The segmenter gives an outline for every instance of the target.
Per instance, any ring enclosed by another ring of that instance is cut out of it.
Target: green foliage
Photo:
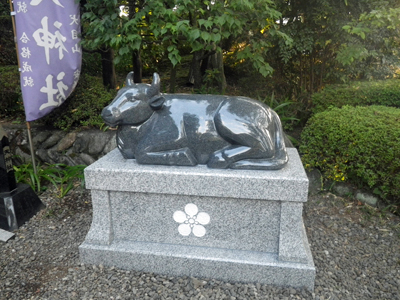
[[[52,177],[48,177],[48,173],[43,170],[42,168],[38,168],[38,172],[35,175],[34,170],[32,164],[28,163],[30,164],[21,165],[17,167],[18,166],[13,166],[16,180],[19,183],[29,184],[34,191],[38,193],[43,191],[45,189],[43,185],[42,184],[44,180],[48,180]]]
[[[20,86],[18,66],[0,66],[0,101],[2,110],[0,113],[0,115],[10,116],[23,115],[24,111]]]
[[[83,188],[84,184],[84,169],[87,167],[84,165],[69,166],[61,164],[57,164],[53,165],[59,170],[59,174],[60,175],[56,176],[58,186],[57,191],[58,189],[58,196],[61,198],[65,196],[69,191],[75,187],[76,179]]]
[[[174,5],[165,6],[160,3],[152,13],[158,18],[158,23],[152,22],[150,25],[154,33],[155,37],[161,37],[163,42],[169,42],[167,49],[171,62],[175,65],[180,62],[181,56],[178,48],[178,44],[182,38],[190,44],[193,53],[200,50],[213,51],[221,51],[220,43],[225,39],[236,38],[247,30],[254,30],[253,34],[249,36],[247,31],[248,41],[262,43],[255,47],[243,47],[238,53],[238,59],[246,58],[252,60],[251,52],[254,56],[255,67],[259,70],[267,69],[268,64],[263,61],[263,57],[257,54],[255,50],[268,46],[265,40],[260,39],[262,29],[266,32],[270,29],[275,29],[273,20],[279,18],[280,14],[273,7],[273,2],[268,0],[238,1],[231,1],[229,2],[217,1],[212,2],[199,0],[195,1],[173,1]],[[258,6],[258,10],[253,8]]]
[[[10,8],[9,1],[1,1],[0,4],[0,65],[17,65],[16,47],[14,41],[14,36],[13,32],[12,19],[10,16]]]
[[[123,57],[131,55],[133,51],[145,50],[151,48],[150,45],[155,44],[165,49],[166,55],[174,67],[180,63],[182,58],[182,49],[190,48],[192,52],[204,51],[217,52],[222,52],[222,43],[236,39],[242,46],[235,51],[237,60],[248,60],[252,62],[252,66],[264,76],[272,74],[272,69],[264,58],[265,52],[273,46],[268,38],[270,34],[283,39],[289,44],[290,40],[285,34],[278,31],[278,26],[275,21],[280,18],[280,14],[274,7],[274,2],[270,0],[255,0],[211,1],[197,0],[143,1],[87,0],[84,6],[86,12],[81,16],[84,23],[83,47],[94,50],[106,46],[115,49],[115,63],[123,62]],[[120,14],[120,5],[125,5],[126,14]]]
[[[83,47],[92,50],[98,50],[106,47],[110,47],[116,50],[115,62],[118,63],[123,55],[130,53],[135,50],[140,50],[142,39],[140,31],[136,26],[144,28],[145,20],[142,18],[146,15],[143,11],[136,14],[134,18],[129,19],[127,15],[120,14],[120,7],[123,3],[113,0],[104,1],[102,0],[86,0],[84,7],[85,11],[82,16],[84,34],[82,42]]]
[[[109,90],[105,89],[100,78],[82,74],[75,90],[67,100],[58,108],[42,119],[44,123],[64,130],[68,130],[73,127],[86,126],[94,126],[100,128],[104,123],[100,115],[103,108],[110,103],[116,94],[116,90]]]
[[[400,109],[374,105],[366,107],[343,106],[342,108],[333,108],[317,114],[310,118],[302,133],[302,144],[299,151],[303,154],[302,161],[306,168],[318,168],[323,173],[325,178],[336,181],[349,181],[372,190],[383,198],[395,199],[399,205],[400,188]]]
[[[345,105],[356,106],[378,105],[391,106],[400,108],[400,79],[390,79],[390,80],[356,82],[350,84],[328,85],[321,91],[312,95],[313,111],[315,113],[321,112],[332,106],[340,108]]]
[[[360,77],[368,79],[382,79],[393,74],[394,70],[399,64],[399,51],[400,43],[399,39],[400,31],[400,7],[398,2],[377,1],[374,5],[375,7],[369,11],[363,11],[358,18],[354,18],[341,28],[350,36],[343,42],[338,51],[336,59],[345,66],[350,65],[349,71],[354,79]]]
[[[194,93],[199,94],[220,94],[218,91],[218,84],[220,80],[221,79],[219,70],[215,69],[207,69],[203,77],[203,84],[200,89],[196,89],[195,88]]]
[[[86,166],[82,165],[73,166],[69,166],[62,164],[58,164],[41,166],[37,166],[37,172],[35,175],[32,163],[14,166],[15,177],[17,182],[22,183],[29,184],[35,192],[39,193],[45,190],[48,184],[52,184],[56,188],[58,197],[62,198],[74,187],[77,179],[83,187],[84,183],[84,175],[83,171]]]
[[[399,59],[400,39],[400,2],[396,0],[371,0],[349,1],[325,0],[299,0],[295,1],[277,1],[277,9],[283,14],[279,20],[280,30],[292,39],[293,43],[288,45],[282,40],[273,41],[274,48],[264,57],[275,71],[273,78],[275,90],[279,96],[283,95],[292,99],[308,93],[310,95],[327,84],[342,83],[352,80],[366,80],[392,78],[400,63]]]

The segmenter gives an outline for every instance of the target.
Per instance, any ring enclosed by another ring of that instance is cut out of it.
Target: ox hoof
[[[190,149],[186,147],[181,150],[174,152],[173,157],[169,159],[172,163],[174,165],[190,166],[194,166],[198,163],[195,157]]]
[[[129,150],[121,150],[120,148],[120,151],[124,159],[135,159],[135,157],[133,151]]]
[[[209,168],[213,168],[224,169],[229,167],[230,163],[223,157],[222,153],[217,153],[212,156],[208,162],[207,165]]]

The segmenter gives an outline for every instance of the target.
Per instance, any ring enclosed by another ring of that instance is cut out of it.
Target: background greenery
[[[4,116],[9,116],[22,115],[24,112],[19,76],[18,66],[14,65],[9,65],[5,66],[0,66],[0,95],[2,111],[0,114]]]

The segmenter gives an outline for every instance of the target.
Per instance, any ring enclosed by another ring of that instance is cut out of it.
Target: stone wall
[[[62,163],[68,165],[89,165],[116,147],[116,130],[111,130],[103,131],[95,129],[80,129],[79,131],[67,132],[46,127],[40,126],[31,126],[32,138],[36,159],[42,163]],[[11,151],[13,155],[15,165],[31,161],[31,157],[27,129],[25,125],[2,124],[9,138]]]
[[[115,148],[116,148],[116,130],[110,130],[104,131],[96,129],[81,129],[71,132],[67,132],[33,124],[31,130],[34,149],[36,158],[39,162],[52,164],[56,163],[60,163],[68,165],[89,165]],[[14,164],[17,165],[31,161],[31,157],[27,130],[26,125],[8,124],[1,124],[9,137],[11,151],[13,155]],[[287,147],[294,147],[286,135],[285,136],[285,143]]]

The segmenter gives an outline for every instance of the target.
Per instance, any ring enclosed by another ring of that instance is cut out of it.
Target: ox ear
[[[126,78],[126,83],[125,81],[126,86],[130,86],[134,85],[134,72],[132,71],[129,73],[128,74]]]
[[[158,95],[151,98],[149,103],[152,109],[154,110],[158,110],[162,108],[164,104],[165,100],[164,96]]]
[[[158,73],[154,73],[153,76],[153,80],[151,85],[147,92],[148,96],[151,97],[152,97],[159,94],[160,92],[160,75],[159,77]]]

